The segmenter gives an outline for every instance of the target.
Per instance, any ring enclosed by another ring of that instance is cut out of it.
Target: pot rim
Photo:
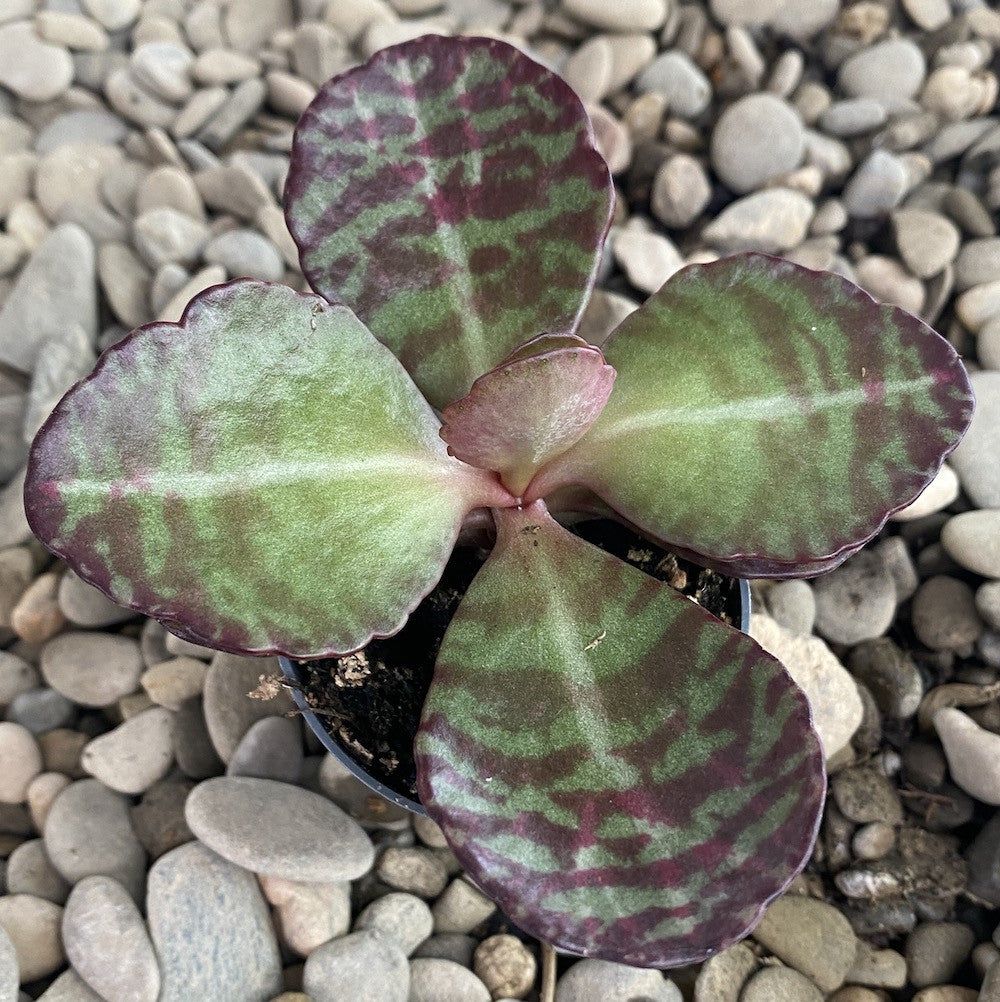
[[[427,816],[427,812],[421,803],[395,791],[366,771],[329,733],[318,716],[309,708],[301,688],[301,678],[298,666],[286,656],[279,656],[278,660],[283,674],[293,684],[289,687],[295,703],[307,725],[320,742],[324,749],[330,753],[368,788],[393,804],[417,815]],[[749,582],[745,579],[738,579],[741,609],[740,630],[745,633],[749,632],[751,609],[751,598]]]

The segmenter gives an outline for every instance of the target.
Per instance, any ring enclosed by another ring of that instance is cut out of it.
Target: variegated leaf
[[[498,546],[470,587],[444,638],[416,745],[419,795],[470,876],[524,929],[567,950],[639,966],[673,967],[703,959],[743,936],[809,857],[826,788],[823,761],[805,698],[779,663],[746,636],[726,626],[666,586],[568,533],[539,504],[498,512]]]
[[[607,166],[595,149],[590,123],[578,98],[560,78],[505,42],[491,39],[425,37],[381,50],[368,62],[326,83],[297,126],[285,196],[289,228],[299,246],[304,271],[313,288],[331,300],[347,303],[401,360],[432,404],[440,407],[465,395],[476,378],[497,365],[512,348],[543,331],[573,331],[592,286],[610,216],[613,193]]]
[[[605,405],[614,383],[615,371],[605,363],[600,350],[585,344],[553,348],[505,362],[476,380],[468,395],[444,408],[441,436],[448,445],[449,453],[470,464],[499,473],[505,486],[516,496],[520,496],[539,467],[567,449],[585,433]],[[559,343],[557,339],[542,339],[546,343]]]
[[[588,486],[641,529],[719,570],[751,576],[817,573],[835,566],[878,531],[890,514],[909,503],[928,484],[969,425],[974,401],[966,372],[953,348],[920,320],[895,307],[880,304],[841,276],[814,272],[775,258],[751,253],[682,269],[614,332],[602,350],[618,373],[614,392],[598,420],[575,446],[543,470],[526,492],[527,501],[568,483]]]
[[[510,501],[493,477],[446,456],[435,415],[393,355],[346,309],[277,285],[244,280],[209,289],[190,303],[179,325],[160,323],[141,328],[106,352],[93,373],[64,397],[34,442],[24,496],[30,524],[41,540],[115,601],[161,619],[174,631],[209,646],[244,652],[313,656],[356,649],[374,635],[393,634],[439,577],[465,513],[473,507]]]

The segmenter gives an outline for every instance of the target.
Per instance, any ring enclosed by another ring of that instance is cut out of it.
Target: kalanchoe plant
[[[661,968],[699,960],[743,937],[809,856],[825,788],[823,757],[803,693],[762,648],[659,582],[570,534],[553,516],[559,498],[587,496],[651,538],[719,570],[741,575],[804,576],[837,566],[925,487],[967,427],[973,403],[967,377],[952,347],[916,318],[873,300],[844,279],[755,254],[684,268],[597,348],[576,335],[612,213],[612,184],[580,102],[558,77],[499,40],[426,38],[387,49],[323,87],[298,126],[285,196],[288,220],[315,296],[258,281],[238,280],[196,296],[179,324],[151,323],[115,345],[57,407],[34,443],[24,498],[32,528],[47,545],[115,601],[158,618],[179,635],[224,650],[305,658],[344,654],[397,630],[437,581],[466,517],[490,511],[497,542],[446,631],[416,744],[419,795],[471,876],[527,931],[579,953]]]

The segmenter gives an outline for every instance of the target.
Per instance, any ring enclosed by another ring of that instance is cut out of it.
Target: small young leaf
[[[105,353],[94,372],[64,397],[34,442],[25,490],[26,511],[35,534],[114,601],[164,620],[174,631],[208,646],[250,653],[282,653],[305,657],[354,650],[374,635],[393,634],[437,579],[468,509],[503,502],[506,494],[488,475],[449,458],[438,434],[438,421],[398,362],[347,309],[278,285],[243,280],[207,290],[190,303],[179,325],[159,323],[140,329]]]
[[[811,271],[775,258],[750,253],[682,269],[613,333],[602,349],[618,373],[614,394],[586,436],[540,473],[525,496],[530,501],[567,482],[588,486],[641,529],[719,570],[752,576],[816,573],[835,566],[878,531],[890,514],[909,503],[928,484],[969,425],[974,401],[968,378],[953,348],[920,320],[895,307],[882,305],[840,276]]]
[[[311,286],[330,300],[344,302],[396,353],[433,405],[440,407],[467,394],[475,379],[498,364],[511,349],[542,331],[574,331],[592,286],[610,216],[613,190],[606,164],[596,151],[590,123],[579,99],[561,79],[508,44],[493,39],[425,37],[381,50],[367,63],[327,82],[303,115],[296,131],[286,192],[286,215]]]
[[[804,697],[780,664],[744,635],[728,627],[666,586],[566,532],[540,504],[497,512],[498,545],[468,591],[444,638],[416,745],[420,797],[472,878],[526,931],[567,950],[639,966],[671,967],[699,961],[743,936],[807,860],[819,820],[825,785],[823,758]]]
[[[467,396],[445,407],[440,435],[449,446],[448,453],[474,466],[499,472],[503,483],[516,496],[520,495],[540,466],[566,450],[584,434],[602,410],[613,387],[615,371],[605,363],[600,350],[585,344],[552,349],[506,362],[477,379]]]

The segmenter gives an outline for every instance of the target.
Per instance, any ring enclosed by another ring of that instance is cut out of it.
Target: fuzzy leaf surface
[[[303,115],[296,130],[285,197],[288,226],[299,247],[303,269],[313,288],[330,300],[344,302],[396,353],[430,402],[439,408],[467,394],[474,380],[498,364],[516,346],[543,331],[562,332],[575,330],[593,282],[611,212],[612,190],[608,168],[596,150],[589,120],[578,98],[562,80],[508,44],[493,39],[425,37],[381,50],[363,65],[327,82]]]
[[[830,570],[876,533],[891,513],[907,504],[927,486],[972,419],[973,397],[968,377],[954,349],[923,322],[894,306],[881,305],[845,279],[755,253],[685,268],[619,326],[602,348],[619,375],[610,401],[585,437],[541,473],[526,495],[529,501],[567,482],[584,484],[643,530],[721,571],[749,576],[780,576]]]
[[[40,539],[115,601],[163,620],[173,631],[206,645],[235,651],[313,656],[356,649],[374,635],[392,634],[438,578],[467,509],[501,501],[490,477],[449,457],[438,435],[438,420],[397,360],[348,310],[274,284],[244,280],[209,289],[190,303],[180,324],[157,323],[141,328],[106,352],[96,369],[61,401],[33,444],[25,493],[29,522]]]
[[[474,880],[524,929],[565,949],[643,967],[672,967],[700,960],[743,936],[809,857],[826,788],[823,761],[805,698],[779,663],[746,636],[726,626],[667,586],[569,534],[537,503],[529,509],[498,512],[498,545],[470,587],[444,638],[416,744],[419,796]]]
[[[472,465],[501,473],[501,480],[515,496],[520,496],[539,467],[567,449],[587,431],[606,403],[614,383],[615,371],[606,364],[600,350],[584,344],[557,348],[504,363],[476,380],[467,396],[445,407],[440,437],[448,444],[450,454]]]

